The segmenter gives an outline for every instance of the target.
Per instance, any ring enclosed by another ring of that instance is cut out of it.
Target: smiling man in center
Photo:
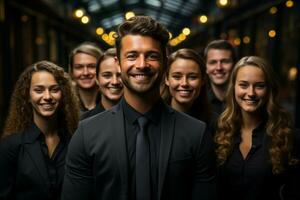
[[[143,16],[139,16],[128,19],[118,27],[118,37],[116,41],[117,54],[121,69],[121,75],[124,86],[124,96],[118,105],[112,109],[81,122],[77,131],[71,140],[67,157],[66,172],[62,195],[62,199],[91,199],[106,200],[110,199],[119,200],[158,200],[215,199],[215,172],[214,157],[212,141],[204,123],[174,110],[165,104],[160,97],[159,89],[166,62],[166,51],[169,35],[167,30],[159,23],[149,17]]]

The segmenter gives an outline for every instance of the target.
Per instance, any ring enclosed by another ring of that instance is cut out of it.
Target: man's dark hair
[[[166,61],[166,50],[169,38],[169,33],[165,27],[150,17],[148,16],[135,16],[126,21],[119,25],[118,30],[118,34],[116,39],[116,43],[117,55],[120,60],[121,40],[127,35],[135,35],[148,36],[159,42],[160,44],[163,55],[163,59],[165,63]]]
[[[236,61],[236,55],[234,47],[227,41],[225,40],[220,39],[222,40],[215,40],[209,43],[206,47],[204,51],[204,57],[205,61],[207,61],[207,57],[208,51],[212,49],[227,50],[231,52],[231,57],[234,64]]]

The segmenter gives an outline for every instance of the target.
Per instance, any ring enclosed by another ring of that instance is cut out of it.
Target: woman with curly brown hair
[[[11,103],[8,116],[0,143],[0,199],[41,199],[54,200],[59,199],[64,171],[65,156],[69,140],[77,126],[79,116],[78,101],[72,87],[70,78],[63,69],[48,61],[40,61],[26,68],[17,81],[11,98]]]
[[[300,182],[300,171],[299,162],[300,154],[299,144],[300,136],[298,131],[294,131],[291,117],[278,103],[278,93],[279,87],[272,69],[262,58],[254,56],[243,57],[236,65],[231,77],[227,94],[227,107],[219,119],[217,133],[215,139],[217,145],[216,152],[220,169],[219,179],[220,199],[258,200],[269,199],[300,199],[299,188]]]

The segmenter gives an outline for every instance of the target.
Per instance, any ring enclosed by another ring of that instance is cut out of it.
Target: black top
[[[70,137],[66,133],[59,129],[60,142],[56,148],[51,158],[48,155],[48,149],[46,145],[44,135],[34,123],[20,133],[16,133],[0,140],[0,199],[23,200],[39,199],[50,200],[56,200],[60,199],[61,190],[64,173],[65,156],[67,151],[67,147]]]
[[[61,134],[59,134],[60,139],[59,143],[56,147],[51,157],[49,157],[49,153],[47,145],[45,141],[45,137],[43,133],[40,132],[39,137],[38,135],[38,140],[40,144],[41,150],[44,157],[44,161],[47,169],[47,173],[49,184],[49,190],[51,197],[51,199],[58,199],[60,198],[61,188],[61,182],[59,182],[59,174],[58,172],[60,168],[60,163],[59,161],[65,152],[63,151],[66,149],[67,145],[67,139]]]
[[[161,131],[160,112],[162,108],[162,101],[159,101],[152,109],[143,115],[149,120],[147,128],[147,133],[149,138],[150,150],[150,159],[151,167],[150,165],[151,174],[151,178],[152,194],[157,194],[158,184],[158,167],[159,157],[160,141]],[[129,164],[129,181],[132,182],[128,185],[131,187],[130,192],[129,199],[134,200],[135,198],[135,159],[136,137],[139,130],[137,119],[142,115],[133,108],[122,98],[121,103],[123,108],[125,120],[124,119],[125,125],[125,131],[127,142],[127,148]],[[157,195],[152,195],[152,199],[155,200],[157,199]]]
[[[87,112],[91,110],[93,109],[88,110],[90,109],[86,108],[81,98],[80,97],[79,93],[77,90],[79,100],[80,112],[80,116],[81,116]],[[101,93],[99,92],[97,94],[96,100],[95,102],[96,104],[95,109],[97,106],[99,101],[100,103],[101,101]]]
[[[220,101],[216,96],[213,91],[209,86],[208,89],[208,99],[211,104],[212,108],[212,111],[218,114],[219,116],[225,109],[225,101]]]
[[[285,200],[288,199],[300,199],[300,191],[298,187],[300,186],[300,169],[299,165],[293,166],[286,166],[286,171],[278,175],[274,175],[272,172],[272,166],[270,160],[268,148],[271,139],[267,135],[265,129],[265,124],[262,124],[252,131],[252,146],[245,160],[240,151],[239,146],[241,139],[239,133],[234,139],[234,149],[224,165],[220,169],[219,184],[220,196],[219,194],[220,199],[243,200],[263,200],[268,199],[277,200],[281,199],[280,196],[283,196]],[[300,158],[299,152],[300,133],[296,132],[294,153],[293,153],[296,158]]]
[[[91,110],[89,110],[84,113],[80,116],[80,120],[82,120],[88,118],[104,111],[105,111],[105,110],[101,103],[97,104],[95,108]]]

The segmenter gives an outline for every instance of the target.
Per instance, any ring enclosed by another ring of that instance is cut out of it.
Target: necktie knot
[[[138,122],[139,126],[143,131],[144,129],[148,123],[148,119],[146,117],[142,116],[138,118]]]

